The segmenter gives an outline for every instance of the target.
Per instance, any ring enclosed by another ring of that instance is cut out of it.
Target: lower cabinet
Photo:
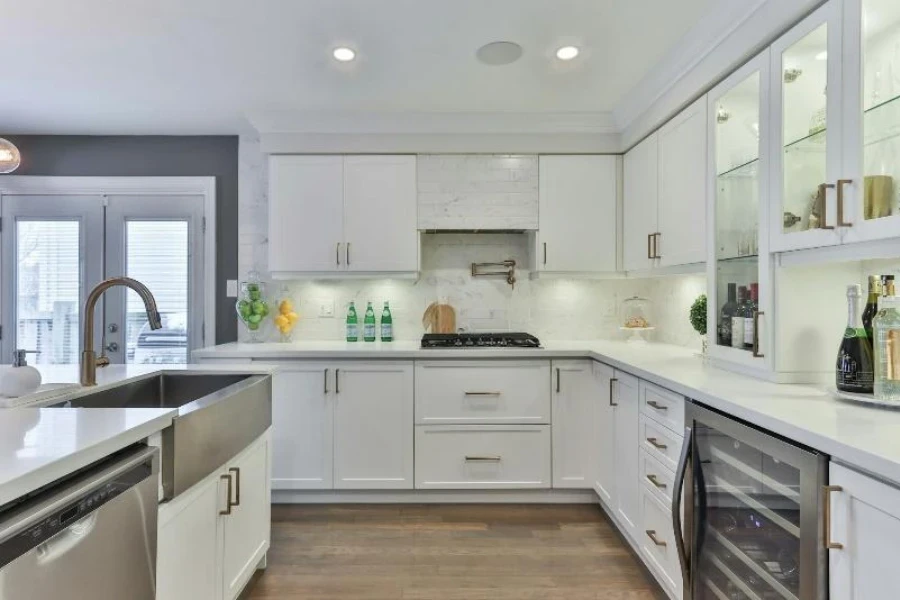
[[[594,362],[592,368],[593,385],[591,396],[593,407],[593,440],[592,449],[594,476],[594,490],[611,511],[617,506],[615,453],[616,449],[616,408],[613,402],[613,387],[615,380],[615,370],[607,365]]]
[[[575,361],[553,361],[552,366],[553,387],[552,402],[552,454],[553,488],[572,488],[591,489],[593,483],[591,477],[593,470],[593,417],[594,399],[592,395],[594,384],[591,360],[577,360]]]
[[[614,454],[616,497],[616,502],[614,506],[615,516],[623,530],[634,541],[639,540],[639,525],[641,521],[640,508],[640,486],[638,476],[640,462],[639,451],[639,380],[635,377],[617,370],[613,383],[613,401],[615,416],[615,450]]]
[[[641,494],[641,517],[643,529],[640,533],[640,539],[641,557],[667,589],[668,593],[678,595],[682,587],[680,573],[680,566],[674,534],[670,505],[661,501],[656,494],[642,485]]]
[[[829,550],[830,598],[842,600],[865,600],[897,597],[900,586],[900,574],[888,557],[895,557],[897,541],[900,537],[900,488],[894,487],[832,462],[829,475],[831,512],[831,520],[826,542],[838,546]]]
[[[235,600],[266,555],[270,541],[270,432],[267,432],[222,468],[170,502],[160,505],[157,562],[157,600]]]

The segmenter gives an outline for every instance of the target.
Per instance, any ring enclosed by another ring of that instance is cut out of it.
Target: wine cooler
[[[823,542],[826,506],[825,489],[828,457],[791,443],[695,403],[688,403],[686,413],[686,434],[677,476],[684,486],[676,485],[673,501],[673,519],[678,549],[682,567],[685,600],[824,600],[827,596],[827,557]]]

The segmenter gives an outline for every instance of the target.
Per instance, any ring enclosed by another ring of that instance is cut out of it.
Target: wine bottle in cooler
[[[848,319],[843,338],[839,348],[836,365],[836,385],[838,390],[852,393],[869,394],[873,393],[874,381],[874,365],[871,341],[867,335],[862,323],[859,308],[859,301],[861,294],[861,286],[857,284],[847,285]]]

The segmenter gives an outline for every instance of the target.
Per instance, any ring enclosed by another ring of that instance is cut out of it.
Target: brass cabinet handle
[[[652,254],[651,247],[652,241],[654,234],[648,234],[647,237],[647,258],[650,259],[654,258]]]
[[[823,198],[823,210],[820,219],[819,229],[833,230],[835,226],[828,226],[826,223],[827,211],[826,190],[835,188],[834,184],[823,183],[818,186],[819,193]]]
[[[484,397],[488,396],[493,397],[499,397],[502,393],[498,391],[486,391],[482,392],[474,391],[465,391],[463,395],[470,397],[474,396],[475,397]]]
[[[657,410],[663,411],[667,411],[668,407],[660,404],[655,401],[651,400],[652,401],[647,401],[647,405]]]
[[[853,180],[847,179],[839,179],[836,186],[837,192],[837,225],[840,227],[852,227],[853,223],[844,221],[844,186],[853,182]]]
[[[660,482],[656,474],[647,474],[646,477],[654,486],[660,489],[665,489],[668,485],[662,482]]]
[[[339,372],[340,370],[336,368],[335,371],[335,394],[340,394],[339,383]]]
[[[619,380],[614,377],[609,379],[609,405],[613,407],[618,406],[618,403],[613,401],[614,395],[614,384]]]
[[[235,500],[232,504],[232,506],[240,506],[241,488],[241,481],[240,468],[234,467],[229,468],[229,472],[234,473],[235,477]]]
[[[339,241],[336,245],[336,254],[335,252],[336,260],[336,265],[340,266],[341,262],[340,261],[340,248],[341,244]]]
[[[831,518],[832,514],[831,505],[831,492],[842,492],[843,488],[840,486],[825,485],[823,489],[824,498],[823,502],[824,506],[824,517],[825,521],[823,530],[824,532],[824,545],[826,549],[844,549],[843,544],[831,541]]]
[[[556,393],[560,393],[561,389],[561,370],[560,368],[556,368]]]
[[[324,387],[323,391],[326,396],[329,392],[328,387],[328,379],[329,369],[325,367],[324,372]]]
[[[752,355],[757,358],[764,358],[766,355],[759,353],[759,317],[765,315],[765,311],[755,311],[753,317],[753,330],[754,328]]]
[[[659,450],[663,450],[667,449],[667,445],[659,442],[657,438],[653,437],[650,437],[645,440],[655,448]]]
[[[543,265],[547,265],[547,243],[543,241]]]
[[[655,545],[663,547],[667,546],[667,542],[660,540],[656,537],[656,530],[646,530],[645,532],[650,539],[652,540]]]
[[[501,456],[497,455],[495,456],[465,456],[465,462],[501,462]]]
[[[653,234],[654,241],[653,248],[653,254],[654,254],[653,258],[660,259],[663,257],[659,254],[659,250],[658,248],[661,237],[661,233],[658,232]]]
[[[225,509],[219,511],[219,515],[226,516],[232,514],[232,504],[231,500],[233,489],[233,483],[231,474],[225,475],[224,474],[220,476],[220,480],[227,480],[227,505]]]
[[[346,246],[346,266],[350,266],[351,263],[350,258],[350,253],[351,243],[347,241]]]

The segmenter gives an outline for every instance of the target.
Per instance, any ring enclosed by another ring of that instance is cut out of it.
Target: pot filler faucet
[[[106,280],[97,285],[89,294],[85,303],[83,329],[83,342],[80,367],[80,380],[82,386],[96,386],[96,367],[106,367],[110,362],[104,353],[98,358],[93,348],[94,320],[94,315],[96,303],[107,289],[117,286],[125,286],[135,291],[143,300],[149,324],[152,330],[160,329],[162,325],[154,297],[148,288],[143,284],[135,279],[124,277],[114,277]]]

